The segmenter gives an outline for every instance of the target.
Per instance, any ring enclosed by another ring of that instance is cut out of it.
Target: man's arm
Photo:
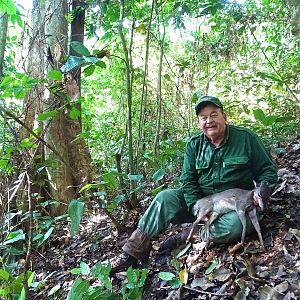
[[[270,155],[260,139],[257,135],[253,133],[251,140],[251,147],[252,151],[251,156],[251,166],[254,178],[257,183],[262,186],[261,193],[262,191],[262,197],[264,201],[267,201],[270,196],[271,192],[277,181],[277,168]],[[257,199],[254,198],[255,204]]]

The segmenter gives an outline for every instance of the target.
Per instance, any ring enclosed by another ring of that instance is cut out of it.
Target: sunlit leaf
[[[81,111],[75,107],[74,106],[70,109],[69,114],[70,118],[73,120],[77,120],[81,115]]]
[[[262,122],[264,121],[266,117],[263,111],[261,111],[263,110],[259,108],[254,110],[253,109],[253,113],[256,120]]]
[[[62,75],[61,71],[57,70],[53,70],[48,73],[48,77],[52,80],[54,80],[61,81],[62,79]]]
[[[159,272],[158,275],[159,278],[163,280],[168,281],[173,280],[171,279],[175,278],[175,275],[173,273],[169,272]]]
[[[211,273],[218,265],[218,263],[219,263],[217,259],[214,259],[209,267],[205,272],[205,275],[207,275]]]
[[[44,121],[54,117],[58,114],[58,110],[51,110],[53,111],[43,112],[45,113],[40,113],[37,118],[38,121]]]
[[[17,241],[21,240],[25,240],[25,234],[21,229],[13,232],[10,232],[7,236],[3,244],[6,245],[11,244]]]
[[[179,278],[181,282],[181,283],[186,284],[187,284],[188,278],[188,273],[186,269],[184,269],[180,271],[179,274]]]

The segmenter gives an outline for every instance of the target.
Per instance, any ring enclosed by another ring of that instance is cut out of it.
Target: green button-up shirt
[[[269,154],[258,136],[250,130],[231,125],[227,125],[225,137],[220,146],[215,147],[203,133],[191,138],[187,144],[184,159],[182,174],[180,180],[186,203],[190,209],[196,201],[205,196],[226,190],[232,188],[239,188],[251,190],[254,186],[253,180],[258,183],[262,183],[268,186],[277,182],[277,169]]]

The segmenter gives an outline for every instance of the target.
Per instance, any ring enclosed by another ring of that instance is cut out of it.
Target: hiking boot
[[[131,265],[134,268],[136,268],[138,264],[138,260],[124,251],[122,253],[113,260],[111,262],[111,270],[110,275],[114,275],[116,273],[127,270]]]

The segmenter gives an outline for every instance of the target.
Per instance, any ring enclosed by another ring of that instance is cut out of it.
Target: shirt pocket
[[[209,163],[208,161],[204,161],[199,159],[195,161],[197,162],[196,163],[195,165],[198,175],[200,176],[206,173],[207,173],[207,171],[209,167]]]
[[[246,156],[236,156],[234,157],[224,158],[223,167],[222,169],[223,177],[227,177],[228,176],[229,181],[231,176],[233,180],[234,179],[241,177],[245,172],[250,172],[250,167],[249,158]]]

